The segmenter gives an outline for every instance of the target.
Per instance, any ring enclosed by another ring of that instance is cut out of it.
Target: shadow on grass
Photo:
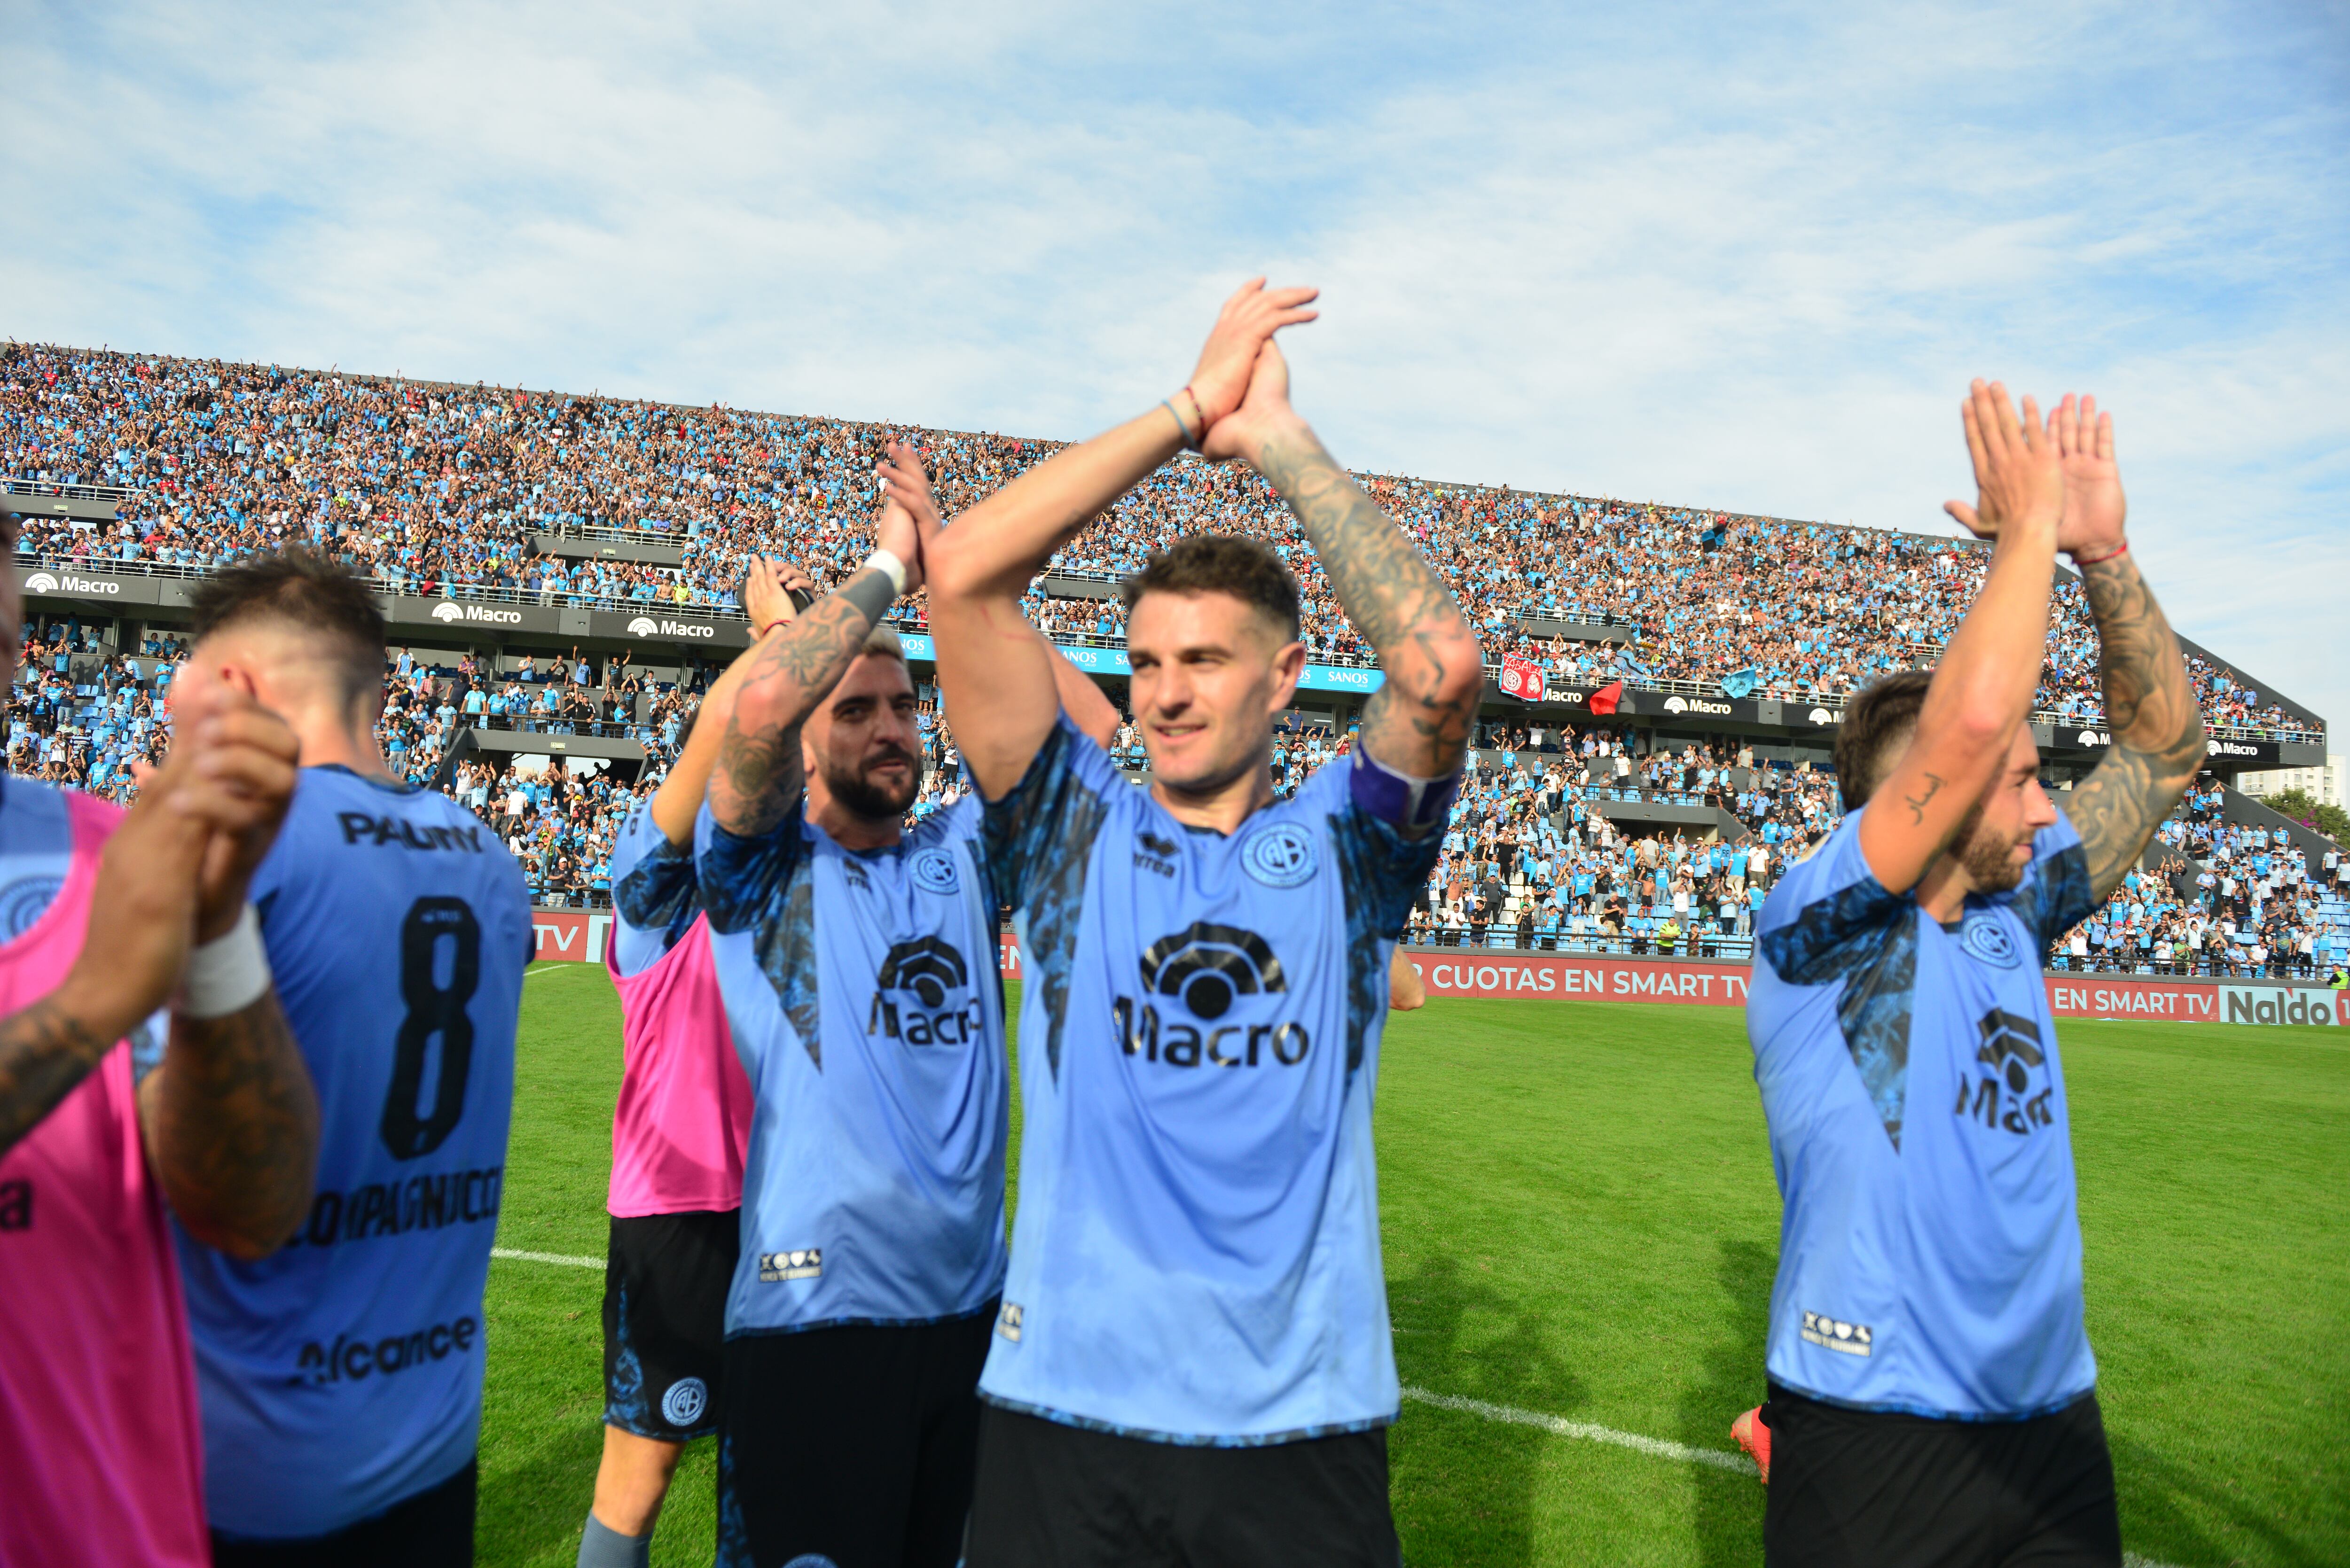
[[[2189,1468],[2125,1438],[2116,1438],[2108,1428],[2120,1496],[2124,1539],[2126,1549],[2164,1563],[2194,1565],[2263,1563],[2288,1568],[2315,1568],[2350,1562],[2350,1530],[2340,1498],[2318,1501],[2331,1511],[2329,1517],[2286,1521],[2250,1500],[2236,1488],[2230,1469]]]
[[[1407,1562],[1419,1568],[1448,1564],[1521,1564],[1533,1560],[1536,1474],[1544,1446],[1555,1440],[1541,1431],[1407,1401],[1390,1442],[1395,1504]],[[1399,1371],[1405,1385],[1563,1415],[1572,1414],[1588,1402],[1587,1387],[1549,1347],[1542,1318],[1457,1259],[1439,1255],[1409,1278],[1389,1281],[1389,1302]]]
[[[1717,1274],[1725,1300],[1721,1323],[1697,1362],[1696,1376],[1680,1399],[1679,1440],[1694,1447],[1718,1449],[1730,1446],[1729,1428],[1741,1412],[1761,1403],[1766,1390],[1764,1360],[1770,1296],[1776,1267],[1775,1250],[1752,1241],[1726,1241],[1720,1243]],[[1764,1491],[1753,1475],[1700,1469],[1695,1491],[1693,1526],[1700,1562],[1717,1568],[1759,1563]]]

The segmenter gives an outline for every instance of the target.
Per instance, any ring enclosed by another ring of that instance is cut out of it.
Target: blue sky
[[[1079,437],[1180,386],[1217,300],[1253,271],[1324,286],[1326,319],[1290,335],[1298,403],[1357,467],[1924,529],[1968,486],[1954,405],[1971,374],[2044,393],[2092,389],[2116,410],[2137,550],[2178,626],[2330,718],[2350,710],[2350,8],[2341,5],[1931,6],[905,6],[880,8],[29,6],[0,0],[13,93],[0,143],[0,191],[16,241],[0,259],[0,332],[7,336]]]

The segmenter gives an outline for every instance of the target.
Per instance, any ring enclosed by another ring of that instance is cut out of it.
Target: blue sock
[[[587,1520],[577,1559],[577,1568],[649,1568],[650,1536],[626,1536],[599,1522],[591,1513]]]

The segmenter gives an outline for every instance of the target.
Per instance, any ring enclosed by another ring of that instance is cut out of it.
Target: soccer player
[[[614,923],[606,959],[622,1005],[623,1075],[614,1114],[608,1249],[603,1304],[606,1440],[577,1568],[644,1568],[659,1513],[686,1443],[717,1430],[727,1294],[739,1251],[739,1212],[753,1096],[725,1022],[694,872],[693,828],[737,691],[763,645],[795,618],[796,598],[814,587],[802,572],[754,557],[743,590],[754,639],[706,694],[662,783],[624,822],[610,853]]]
[[[2112,1474],[2083,1319],[2082,1270],[2065,1082],[2040,968],[2048,945],[2116,888],[2205,756],[2205,732],[2174,637],[2129,556],[2109,417],[2068,396],[2043,426],[2027,398],[2020,424],[2002,388],[1976,381],[1962,413],[1981,496],[1950,513],[1995,545],[1982,589],[1935,670],[1889,676],[1848,705],[1835,747],[1846,815],[1816,854],[1788,867],[1762,909],[1748,1023],[1784,1209],[1766,1354],[1771,1387],[1758,1457],[1768,1462],[1765,1558],[1779,1564],[2119,1564],[2121,1551]],[[2112,750],[2059,809],[2042,788],[2029,712],[2047,632],[2054,555],[2064,551],[2081,572],[2098,629]]]
[[[246,888],[295,788],[295,736],[244,693],[222,691],[181,709],[172,749],[129,813],[31,779],[0,776],[0,1560],[14,1568],[189,1568],[209,1563],[196,1384],[163,1205],[185,1230],[246,1258],[266,1255],[294,1231],[309,1199],[318,1109],[247,915]],[[20,603],[14,574],[0,576],[0,690],[20,641]],[[13,518],[1,514],[0,545],[14,548]]]
[[[792,1563],[947,1568],[960,1558],[979,1417],[974,1390],[1004,1271],[1003,1171],[1009,1103],[994,897],[971,797],[905,831],[901,821],[921,783],[916,696],[897,634],[875,625],[897,597],[918,587],[938,521],[914,452],[895,445],[885,467],[891,491],[874,556],[837,592],[762,644],[733,699],[700,826],[700,883],[728,1019],[756,1099],[743,1191],[742,1250],[727,1305],[719,1484],[719,1562],[774,1568]],[[1041,660],[1056,711],[1106,742],[1118,717],[1099,691],[1023,622],[1023,649]]]
[[[1311,289],[1265,290],[1256,279],[1228,299],[1187,389],[1147,413],[1031,471],[960,519],[932,553],[931,616],[947,704],[986,807],[986,854],[1003,895],[1024,914],[1023,1158],[1012,1266],[980,1390],[986,1402],[969,1542],[972,1567],[1081,1563],[1395,1564],[1385,1433],[1399,1407],[1378,1227],[1371,1113],[1393,943],[1436,856],[1483,678],[1479,646],[1442,581],[1291,409],[1275,329],[1310,317]],[[1053,552],[1187,442],[1250,464],[1290,503],[1346,612],[1378,649],[1387,679],[1365,711],[1360,745],[1276,803],[1269,769],[1274,726],[1304,671],[1296,586],[1272,549],[1249,539],[1198,535],[1155,556],[1126,587],[1134,713],[1153,768],[1149,790],[1129,787],[1098,746],[1058,718],[1045,663],[1020,634],[1018,597]]]
[[[206,1500],[219,1565],[469,1564],[485,1346],[482,1303],[504,1176],[522,976],[534,938],[521,871],[493,831],[449,797],[401,782],[386,767],[373,734],[383,692],[384,621],[365,585],[323,556],[293,551],[247,560],[201,581],[192,596],[194,646],[172,694],[175,710],[220,688],[249,689],[299,736],[302,769],[283,829],[253,880],[253,900],[288,1022],[316,1085],[322,1118],[317,1197],[289,1244],[260,1259],[234,1256],[182,1228],[178,1239],[203,1412]]]

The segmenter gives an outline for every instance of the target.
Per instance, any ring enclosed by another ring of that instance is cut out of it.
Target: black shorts
[[[471,1460],[450,1479],[400,1501],[382,1513],[323,1536],[296,1540],[253,1541],[212,1536],[214,1568],[467,1568],[473,1563],[478,1474],[477,1462]]]
[[[606,1424],[644,1438],[681,1443],[718,1430],[725,1305],[739,1251],[739,1210],[611,1218],[603,1311]]]
[[[2053,1414],[2024,1420],[1969,1422],[1846,1409],[1773,1387],[1763,1417],[1771,1430],[1771,1471],[1764,1525],[1765,1563],[1793,1568],[2120,1568],[2122,1554],[2113,1468],[2094,1393]]]
[[[719,1458],[717,1562],[730,1568],[951,1568],[959,1561],[970,1502],[980,1407],[975,1392],[997,1310],[993,1301],[972,1316],[918,1325],[830,1327],[795,1333],[741,1335],[725,1342],[726,1399]]]
[[[1181,1568],[1197,1563],[1234,1568],[1399,1568],[1401,1555],[1389,1506],[1386,1428],[1264,1446],[1229,1448],[1170,1444],[1078,1428],[991,1406],[983,1410],[967,1559],[970,1568]]]

